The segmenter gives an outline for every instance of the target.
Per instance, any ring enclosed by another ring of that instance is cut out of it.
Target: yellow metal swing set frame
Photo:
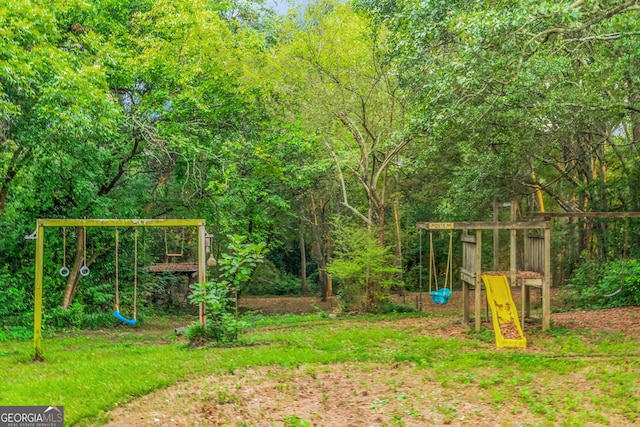
[[[201,283],[206,281],[206,252],[205,248],[207,235],[206,230],[206,221],[202,219],[37,219],[35,232],[25,238],[36,240],[35,259],[34,313],[34,360],[43,360],[43,350],[41,338],[43,306],[42,302],[43,288],[43,260],[44,250],[45,228],[50,227],[198,227],[198,278]],[[205,312],[204,305],[200,303],[199,312],[199,319],[201,324],[205,325]]]

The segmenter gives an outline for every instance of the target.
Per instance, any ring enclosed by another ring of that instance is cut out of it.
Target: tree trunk
[[[403,268],[402,251],[402,244],[401,231],[399,219],[398,202],[397,199],[394,203],[394,217],[396,236],[396,266],[400,268],[400,271],[398,275],[398,279],[401,284],[403,281],[403,273],[402,266]],[[402,283],[398,288],[398,295],[405,295],[404,286]]]
[[[301,266],[300,271],[301,287],[300,292],[301,290],[301,295],[306,295],[307,291],[307,275],[306,256],[306,252],[304,234],[304,228],[301,223],[300,230],[300,256]]]
[[[320,221],[314,195],[311,195],[311,211],[313,220],[311,222],[311,230],[313,238],[313,249],[312,254],[315,258],[318,269],[322,300],[325,301],[332,296],[332,280],[326,271],[326,267],[330,261],[331,257],[331,240],[328,232],[328,228],[322,205],[319,207],[320,211]]]
[[[62,302],[62,310],[67,311],[72,303],[78,290],[82,276],[79,272],[83,265],[90,267],[95,261],[99,257],[104,254],[104,250],[93,253],[88,260],[84,260],[85,252],[85,235],[86,231],[84,227],[77,227],[77,232],[76,253],[74,263],[67,278],[67,282]]]
[[[70,273],[68,277],[62,304],[62,308],[64,311],[68,310],[77,292],[81,279],[80,270],[84,264],[85,244],[85,227],[76,227],[76,252],[73,266],[70,270]]]

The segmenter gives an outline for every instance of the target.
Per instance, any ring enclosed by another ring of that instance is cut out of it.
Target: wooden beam
[[[475,329],[478,333],[481,329],[481,298],[482,280],[481,276],[482,272],[482,230],[477,228],[476,233],[475,264],[475,306]]]
[[[35,263],[35,275],[34,298],[34,361],[40,361],[44,360],[44,356],[41,338],[42,323],[43,303],[43,272],[44,234],[44,228],[38,225],[36,228],[36,240]]]
[[[42,227],[133,227],[137,226],[154,227],[160,227],[201,226],[206,224],[205,219],[38,219],[37,224]]]
[[[206,232],[204,222],[198,226],[198,277],[199,283],[206,283]],[[202,326],[206,326],[206,312],[205,303],[201,302],[199,305],[199,321]]]
[[[43,348],[41,340],[42,318],[43,307],[42,303],[43,285],[44,241],[45,227],[174,227],[182,227],[193,226],[199,228],[198,237],[198,262],[199,280],[202,282],[206,281],[205,240],[206,233],[205,228],[207,220],[201,219],[37,219],[36,224],[36,230],[33,236],[26,236],[30,239],[35,238],[36,242],[35,261],[34,308],[34,360],[44,360]],[[203,303],[200,307],[200,322],[204,324],[205,313]]]
[[[538,212],[532,214],[532,218],[536,219],[567,218],[640,218],[640,212]]]
[[[516,276],[517,272],[517,230],[511,228],[510,233],[510,277],[509,279],[511,287],[515,287],[517,284]],[[516,201],[514,200],[511,205],[510,213],[510,217],[511,221],[516,222],[517,208]]]
[[[478,221],[470,222],[417,222],[416,227],[420,229],[435,230],[497,230],[540,229],[545,229],[550,228],[550,221],[531,220],[533,221],[515,221],[493,222]]]
[[[496,271],[500,270],[499,259],[500,250],[499,246],[500,234],[500,230],[494,228],[493,233],[493,270]],[[493,222],[499,222],[499,206],[497,202],[493,202]],[[510,219],[513,220],[513,218]]]
[[[551,325],[550,317],[551,307],[551,298],[550,293],[552,277],[551,276],[551,232],[549,228],[544,231],[544,257],[545,261],[544,272],[544,280],[542,290],[542,312],[543,310],[542,327],[543,331],[550,329]]]

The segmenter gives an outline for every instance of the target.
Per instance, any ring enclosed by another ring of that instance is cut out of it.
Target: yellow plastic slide
[[[527,342],[522,330],[519,320],[517,312],[506,276],[496,276],[482,275],[482,279],[485,285],[486,289],[487,298],[492,311],[492,316],[497,348],[507,347],[514,348],[526,348]]]

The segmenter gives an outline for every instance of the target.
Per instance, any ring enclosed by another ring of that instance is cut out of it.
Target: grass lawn
[[[45,362],[31,362],[32,344],[28,342],[0,342],[0,405],[64,405],[67,425],[99,425],[107,421],[106,411],[156,390],[212,375],[234,381],[229,375],[239,370],[267,367],[331,369],[349,365],[355,371],[365,366],[400,366],[453,396],[463,396],[466,401],[481,401],[496,410],[524,411],[529,425],[634,425],[640,414],[640,352],[637,340],[620,334],[599,334],[561,329],[529,336],[530,348],[526,350],[495,349],[491,331],[476,333],[466,332],[450,338],[441,333],[451,322],[415,315],[389,315],[328,319],[317,315],[252,317],[252,328],[242,336],[247,345],[242,347],[192,349],[172,335],[174,325],[166,319],[153,319],[138,327],[64,334],[44,340]],[[405,425],[405,419],[419,418],[415,409],[404,409],[404,416],[390,415],[390,424]],[[461,414],[445,405],[441,409],[443,419],[455,422]],[[290,418],[279,425],[295,425],[297,418]],[[389,404],[389,399],[373,400],[383,406]]]

